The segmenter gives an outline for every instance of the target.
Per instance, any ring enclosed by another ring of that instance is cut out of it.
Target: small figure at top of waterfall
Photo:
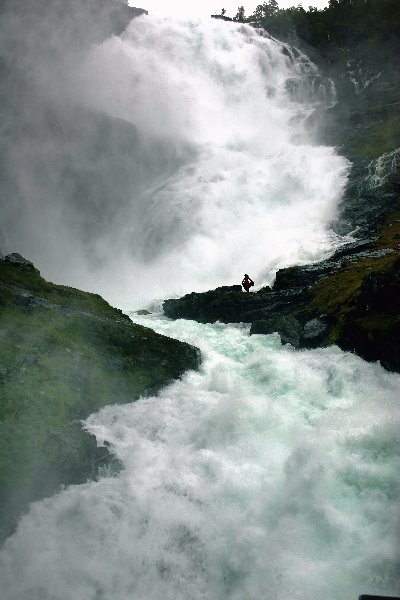
[[[250,287],[254,286],[254,283],[248,275],[249,274],[245,274],[243,279],[242,281],[242,285],[246,292],[249,292],[250,288]]]

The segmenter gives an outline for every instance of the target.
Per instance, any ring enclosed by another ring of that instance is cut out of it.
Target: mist
[[[235,282],[245,272],[251,272],[259,285],[272,281],[277,268],[293,263],[317,260],[339,242],[329,230],[346,180],[347,163],[330,148],[321,148],[304,126],[310,113],[327,108],[335,100],[331,82],[322,82],[314,65],[298,52],[243,25],[214,22],[170,21],[141,15],[129,22],[129,8],[114,2],[61,3],[39,0],[22,7],[6,3],[2,9],[2,69],[7,83],[2,99],[4,119],[1,133],[2,161],[0,172],[3,194],[1,228],[6,235],[6,250],[19,252],[34,262],[46,278],[99,293],[118,305],[133,306],[158,298]]]
[[[320,260],[343,241],[331,230],[347,179],[348,162],[332,148],[321,145],[316,124],[336,100],[334,87],[301,52],[245,25],[212,21],[171,20],[135,15],[118,2],[36,1],[15,4],[10,0],[1,4],[0,67],[2,77],[0,146],[1,220],[0,252],[19,252],[34,263],[47,279],[98,292],[118,306],[135,308],[174,295],[239,282],[246,271],[259,286],[272,282],[278,268]],[[203,365],[163,389],[157,397],[144,396],[135,402],[115,394],[115,403],[88,417],[83,426],[113,452],[124,468],[117,474],[100,473],[97,480],[61,489],[55,496],[33,503],[1,550],[2,593],[7,600],[167,599],[220,600],[273,598],[352,600],[360,593],[398,594],[398,376],[335,347],[298,351],[281,344],[278,334],[250,336],[248,325],[203,324],[168,319],[155,309],[150,315],[128,314],[147,328],[199,347]],[[75,348],[62,337],[48,351],[61,373],[67,353],[83,373],[94,365],[93,354],[84,362],[79,341]],[[146,337],[136,341],[130,337],[127,348],[144,347],[144,359],[137,362],[144,371],[149,367]],[[46,375],[44,413],[55,392]],[[82,389],[82,405],[98,393],[95,385],[90,395]],[[104,381],[101,364],[95,378],[100,391]],[[43,361],[44,353],[32,342],[32,353]],[[64,451],[63,437],[55,439],[56,450]],[[69,313],[64,327],[73,331]],[[69,401],[61,385],[62,401]],[[38,331],[45,330],[38,316]]]

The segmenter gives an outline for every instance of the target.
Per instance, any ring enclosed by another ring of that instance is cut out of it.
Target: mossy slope
[[[400,211],[395,211],[387,219],[384,225],[380,229],[376,240],[371,246],[372,251],[383,250],[382,255],[358,260],[319,282],[310,289],[311,300],[310,309],[316,315],[326,314],[330,323],[328,339],[330,343],[335,343],[344,349],[354,351],[367,360],[380,360],[384,367],[400,372]]]
[[[109,404],[130,402],[144,395],[152,394],[191,368],[198,368],[199,351],[188,345],[157,334],[152,330],[132,323],[128,317],[112,307],[99,296],[46,282],[37,270],[28,265],[18,266],[4,259],[0,264],[0,531],[2,538],[12,531],[17,517],[31,501],[52,493],[60,486],[82,482],[96,475],[99,466],[110,465],[111,458],[106,448],[97,449],[94,438],[82,430],[81,420],[101,407]]]

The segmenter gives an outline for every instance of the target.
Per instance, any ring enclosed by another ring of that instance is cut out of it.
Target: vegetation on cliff
[[[400,6],[397,0],[329,0],[329,5],[324,10],[319,10],[311,5],[306,11],[301,4],[285,9],[279,9],[278,0],[268,0],[257,6],[253,14],[244,19],[265,28],[273,35],[281,39],[286,38],[290,35],[295,35],[311,45],[325,50],[341,48],[347,45],[363,44],[376,47],[381,43],[387,44],[389,38],[395,46],[399,44],[400,15]]]
[[[199,352],[191,346],[157,334],[150,329],[134,324],[119,310],[113,308],[98,295],[46,282],[32,264],[16,255],[10,255],[0,262],[0,537],[8,535],[15,525],[15,520],[31,501],[53,493],[59,486],[80,483],[96,475],[100,468],[113,463],[106,448],[97,448],[95,440],[83,430],[81,420],[105,405],[135,401],[141,396],[156,393],[159,389],[199,364]]]
[[[328,7],[320,11],[311,6],[307,11],[300,5],[286,9],[279,9],[277,0],[269,0],[257,7],[253,15],[245,19],[267,30],[271,35],[300,47],[315,61],[326,75],[334,79],[338,93],[339,102],[326,118],[335,125],[326,131],[326,142],[341,146],[341,151],[352,160],[374,160],[400,145],[400,121],[398,107],[400,83],[400,73],[396,67],[400,50],[400,3],[396,0],[330,0]]]

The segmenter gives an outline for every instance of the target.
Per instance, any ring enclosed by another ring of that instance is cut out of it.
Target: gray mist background
[[[162,142],[143,143],[134,125],[90,108],[81,99],[81,88],[74,89],[71,77],[86,55],[91,44],[100,42],[112,35],[121,33],[138,11],[113,0],[70,0],[36,0],[17,3],[5,0],[0,7],[0,70],[2,82],[0,99],[1,115],[0,143],[1,229],[1,251],[22,252],[46,273],[67,282],[78,269],[96,270],[101,268],[107,259],[107,247],[121,243],[117,233],[124,230],[124,244],[143,254],[143,259],[162,249],[162,239],[157,238],[157,248],[141,245],[137,232],[125,227],[127,203],[132,218],[132,199],[137,198],[137,219],[141,218],[141,189],[143,180],[168,167],[169,160],[174,166],[183,158],[164,148]]]

